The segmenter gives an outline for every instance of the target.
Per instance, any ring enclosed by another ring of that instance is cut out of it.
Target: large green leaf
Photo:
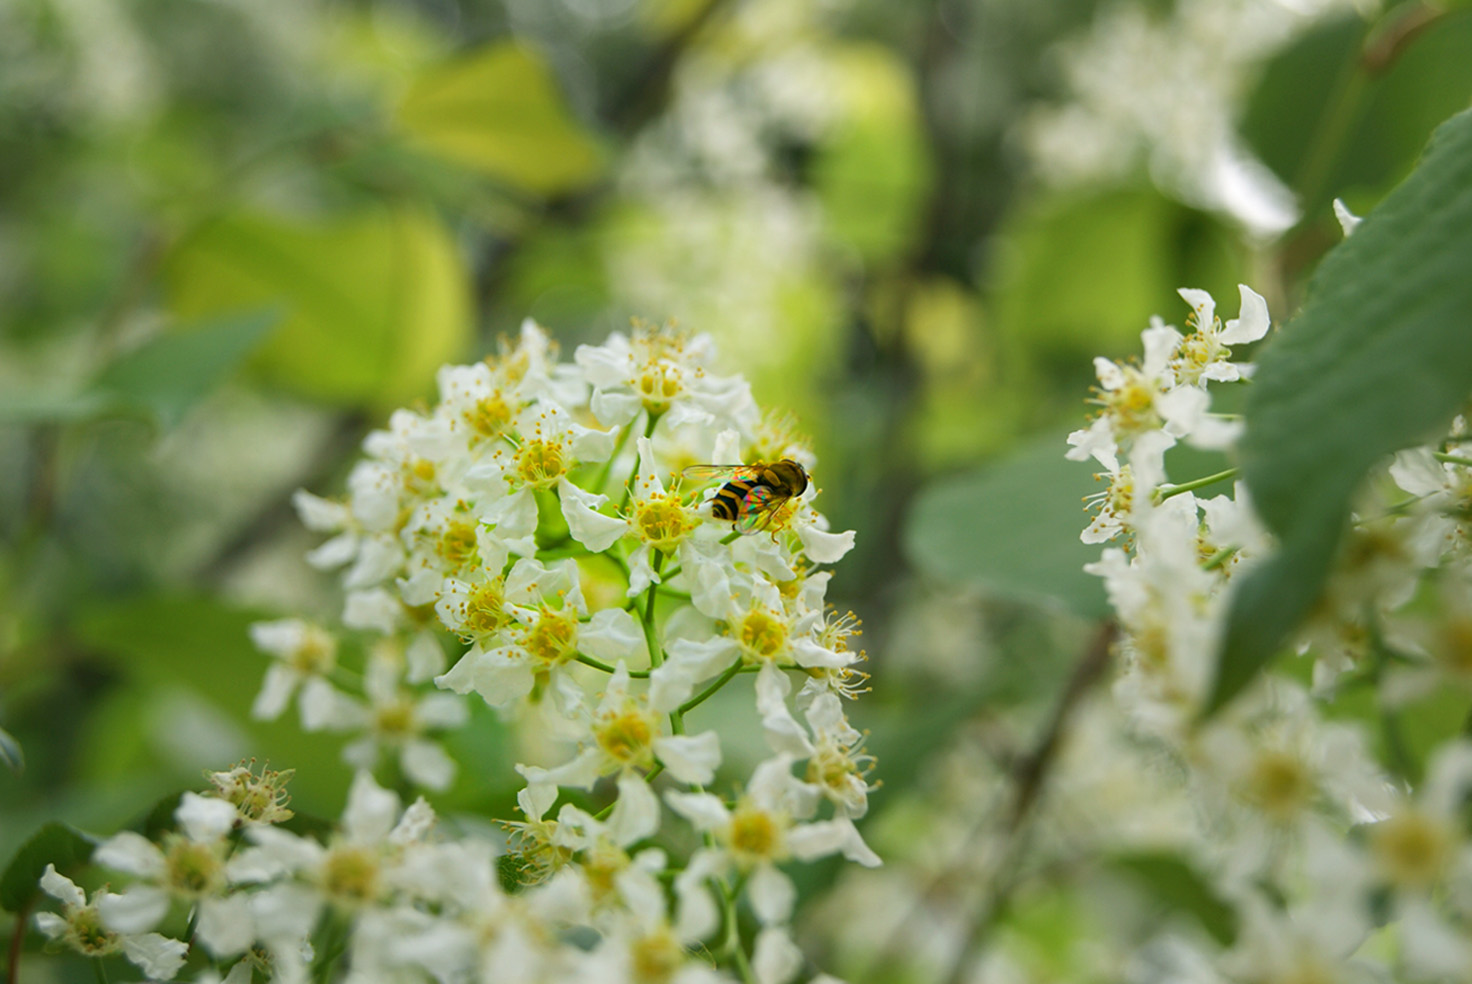
[[[0,876],[0,907],[11,912],[20,912],[39,890],[39,880],[48,864],[54,865],[58,871],[64,873],[85,863],[90,859],[94,845],[92,841],[74,828],[58,822],[49,822],[42,827],[20,847]]]
[[[280,317],[272,311],[222,317],[199,326],[183,326],[155,338],[108,365],[93,383],[93,388],[114,402],[149,412],[165,425],[172,425],[209,392],[256,347]]]
[[[1346,197],[1353,206],[1367,194],[1372,199],[1409,171],[1424,144],[1424,135],[1449,115],[1466,106],[1472,91],[1472,11],[1462,10],[1439,18],[1398,49],[1388,66],[1370,65],[1365,58],[1365,44],[1382,51],[1387,29],[1373,31],[1355,16],[1327,20],[1269,62],[1249,103],[1242,130],[1256,152],[1301,194],[1313,196],[1303,204],[1310,214],[1329,218],[1324,205],[1335,196]],[[1413,4],[1386,13],[1387,20],[1397,19]]]
[[[1053,599],[1084,617],[1102,617],[1108,611],[1100,579],[1083,572],[1083,565],[1099,558],[1099,547],[1082,544],[1078,534],[1089,522],[1081,501],[1085,495],[1100,490],[1086,465],[1065,459],[1066,445],[1061,438],[1051,438],[987,468],[934,484],[917,498],[904,531],[906,554],[917,568],[933,576],[979,584],[1001,596],[1032,600]]]
[[[119,691],[105,729],[87,729],[88,756],[113,776],[152,767],[154,774],[162,770],[152,743],[169,734],[167,691],[181,689],[222,717],[225,727],[243,733],[249,745],[243,752],[278,767],[298,770],[291,790],[304,809],[325,815],[338,814],[351,772],[339,760],[340,739],[318,734],[302,734],[292,711],[276,721],[252,721],[249,711],[270,660],[249,641],[248,627],[263,614],[231,607],[207,597],[155,596],[92,605],[80,613],[73,626],[77,639],[129,677],[130,684]],[[167,786],[198,781],[199,773],[157,776]],[[233,763],[220,761],[211,767],[224,769]]]
[[[1213,710],[1238,693],[1272,657],[1318,597],[1346,522],[1351,497],[1367,470],[1391,452],[1426,439],[1450,420],[1472,387],[1472,116],[1463,112],[1438,129],[1421,164],[1350,236],[1327,256],[1310,284],[1304,307],[1263,352],[1246,407],[1246,431],[1241,448],[1241,465],[1258,510],[1280,541],[1279,551],[1245,579],[1234,599],[1210,705]]]
[[[529,192],[548,195],[580,189],[596,178],[601,170],[601,155],[598,146],[567,112],[547,64],[536,54],[512,42],[497,42],[454,62],[433,68],[415,79],[398,109],[397,123],[417,145],[449,160],[490,175]]]
[[[177,246],[165,267],[172,307],[182,319],[202,318],[247,308],[276,307],[285,318],[258,353],[257,363],[270,380],[317,399],[376,407],[395,406],[426,393],[437,366],[459,355],[468,335],[470,320],[468,274],[445,225],[432,214],[409,206],[372,210],[317,224],[257,213],[227,213],[201,227]]]
[[[1126,874],[1168,910],[1189,912],[1199,920],[1203,928],[1219,943],[1225,946],[1232,944],[1237,932],[1237,913],[1184,858],[1170,852],[1139,852],[1117,855],[1107,860],[1111,867]]]

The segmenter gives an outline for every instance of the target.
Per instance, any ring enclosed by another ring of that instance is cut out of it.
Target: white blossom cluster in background
[[[1109,488],[1091,500],[1092,518],[1081,539],[1104,548],[1089,570],[1103,579],[1117,625],[1110,682],[1068,714],[1034,815],[1015,815],[1016,759],[998,726],[962,734],[909,814],[923,814],[933,837],[875,878],[842,884],[822,913],[843,973],[891,973],[904,966],[920,977],[1005,982],[1045,979],[1219,982],[1466,981],[1472,964],[1472,852],[1466,807],[1472,788],[1472,744],[1461,736],[1472,700],[1472,558],[1468,506],[1472,499],[1472,433],[1460,416],[1440,444],[1401,452],[1367,483],[1324,597],[1291,654],[1216,715],[1202,720],[1233,583],[1273,548],[1239,482],[1230,494],[1202,495],[1234,478],[1235,469],[1173,482],[1164,455],[1180,442],[1230,451],[1239,421],[1212,411],[1212,389],[1250,378],[1253,367],[1235,349],[1264,337],[1270,322],[1262,297],[1242,286],[1240,315],[1223,323],[1205,291],[1181,290],[1192,311],[1185,333],[1156,319],[1143,334],[1143,359],[1097,361],[1096,413],[1089,426],[1070,435],[1068,458],[1097,461]],[[880,848],[907,843],[905,814],[896,810],[870,826]],[[927,940],[922,953],[907,946],[919,933]]]
[[[851,549],[854,533],[833,533],[811,503],[818,488],[781,500],[752,536],[711,518],[708,501],[724,480],[681,483],[688,465],[813,460],[782,425],[763,420],[744,379],[712,373],[709,338],[641,324],[561,363],[544,332],[528,321],[517,343],[481,363],[441,369],[437,406],[394,412],[387,429],[369,435],[340,502],[300,491],[295,502],[306,525],[330,537],[308,557],[316,567],[341,570],[346,597],[340,630],[295,617],[254,625],[253,642],[272,659],[253,712],[274,719],[295,704],[304,729],[343,732],[356,776],[342,820],[325,840],[283,830],[285,775],[240,768],[214,776],[214,795],[186,794],[161,842],[123,833],[100,846],[93,860],[124,878],[93,899],[51,870],[42,887],[63,905],[37,922],[45,933],[88,954],[123,953],[154,979],[174,979],[191,947],[155,931],[189,918],[198,980],[250,981],[254,968],[278,981],[788,981],[813,977],[789,932],[797,892],[782,866],[838,854],[868,867],[880,863],[853,823],[867,811],[871,760],[844,707],[865,689],[855,619],[826,604],[827,569]],[[466,724],[471,700],[483,700],[539,739],[541,759],[514,766],[524,779],[508,845],[442,833],[423,797],[408,806],[378,782],[443,791],[459,769],[441,736]],[[727,743],[741,739],[702,727],[699,705],[725,686],[749,692],[770,753],[730,796],[710,791]],[[339,655],[363,652],[360,678],[339,664]]]
[[[1062,47],[1058,57],[1069,101],[1037,109],[1025,119],[1019,134],[1038,170],[1052,182],[1067,185],[1119,179],[1144,165],[1158,186],[1189,204],[1227,214],[1253,234],[1271,237],[1292,225],[1297,217],[1291,193],[1248,149],[1236,130],[1251,83],[1267,60],[1317,24],[1332,18],[1365,15],[1379,7],[1378,0],[1178,0],[1162,15],[1138,5],[1103,5],[1088,34]]]

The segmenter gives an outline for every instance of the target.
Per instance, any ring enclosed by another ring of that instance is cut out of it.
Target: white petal
[[[408,645],[406,652],[407,673],[406,680],[410,683],[420,683],[431,679],[445,671],[446,659],[442,646],[432,631],[421,631],[415,635]]]
[[[274,720],[285,710],[302,677],[298,671],[284,663],[276,662],[267,668],[260,691],[254,701],[251,712],[253,717],[259,720]]]
[[[195,841],[207,843],[222,838],[233,828],[239,814],[234,804],[222,799],[201,796],[192,792],[184,792],[174,816],[189,838]]]
[[[755,869],[747,883],[747,891],[754,912],[765,926],[787,922],[791,915],[796,895],[796,891],[790,879],[771,864],[762,864]]]
[[[670,791],[665,794],[666,802],[674,811],[687,819],[698,829],[704,831],[714,831],[724,826],[730,822],[731,815],[719,798],[709,793],[686,793],[678,791]]]
[[[220,898],[208,898],[200,901],[197,937],[213,955],[223,958],[242,952],[250,947],[255,937],[255,928],[247,895],[238,894]]]
[[[1332,203],[1335,216],[1341,226],[1343,233],[1346,238],[1353,233],[1363,219],[1352,214],[1342,200],[1335,198]]]
[[[713,780],[715,769],[719,767],[721,759],[721,751],[718,733],[712,730],[698,735],[672,735],[656,738],[653,743],[655,753],[671,775],[682,782],[698,785],[706,785]]]
[[[580,626],[578,633],[578,646],[584,653],[608,662],[615,662],[640,656],[646,648],[646,641],[641,626],[628,611],[621,608],[610,608],[597,611],[587,624]]]
[[[346,504],[322,498],[299,488],[292,494],[292,504],[304,526],[314,532],[333,532],[344,528],[351,522],[351,514]]]
[[[86,894],[70,879],[56,871],[53,864],[48,863],[39,882],[41,889],[68,906],[80,908],[86,905]]]
[[[145,837],[134,832],[124,831],[115,835],[99,845],[91,858],[94,862],[104,867],[146,878],[156,879],[162,877],[165,871],[166,861],[162,851]]]
[[[281,883],[249,896],[251,912],[256,925],[257,938],[277,949],[310,938],[322,908],[324,900],[308,886],[292,883]]]
[[[381,634],[392,634],[396,629],[402,614],[401,602],[383,588],[374,588],[370,590],[351,591],[347,594],[342,615],[343,624],[349,628],[375,631]]]
[[[367,710],[353,698],[339,691],[324,679],[314,676],[304,684],[299,701],[299,706],[302,728],[307,731],[330,730],[334,731],[351,730],[366,725],[369,715]]]
[[[1239,319],[1228,320],[1219,337],[1222,343],[1229,345],[1249,343],[1260,339],[1265,336],[1270,326],[1269,312],[1264,298],[1245,285],[1239,285],[1241,304]]]
[[[761,668],[757,675],[756,688],[756,704],[768,743],[774,752],[785,753],[801,758],[811,755],[813,748],[805,731],[792,714],[786,703],[786,697],[790,689],[790,684],[783,671],[768,661]]]
[[[378,785],[370,773],[360,770],[355,776],[349,792],[348,801],[342,817],[341,828],[349,841],[371,844],[381,842],[394,827],[400,808],[400,800],[397,794]]]
[[[171,901],[169,893],[164,889],[157,886],[139,884],[132,886],[121,894],[101,893],[97,901],[97,911],[103,923],[108,929],[121,934],[137,934],[152,930],[165,917]]]
[[[764,929],[758,934],[752,960],[752,969],[759,984],[788,984],[797,974],[803,965],[805,957],[783,928],[772,926]]]
[[[171,980],[184,963],[189,947],[183,942],[167,938],[155,933],[148,933],[140,936],[130,936],[122,938],[122,949],[128,960],[140,968],[151,978],[162,981]]]
[[[539,774],[540,779],[555,786],[567,786],[588,790],[603,776],[604,756],[596,746],[584,750],[568,762]]]
[[[387,838],[389,843],[400,847],[423,842],[436,822],[436,816],[433,809],[422,796],[416,799],[404,812]]]
[[[573,456],[580,462],[604,462],[612,455],[619,429],[611,426],[608,430],[595,430],[573,422],[569,428],[572,439],[571,444]]]
[[[607,550],[627,532],[628,526],[625,520],[598,512],[597,508],[607,500],[607,496],[586,492],[563,477],[558,484],[561,511],[572,537],[593,553],[601,553]]]
[[[436,742],[424,739],[405,741],[400,752],[400,764],[407,778],[423,788],[438,792],[448,789],[453,782],[459,768],[454,759]]]
[[[346,564],[356,556],[359,548],[359,536],[354,533],[344,533],[326,541],[310,551],[305,556],[307,563],[318,570],[330,570]]]
[[[598,421],[609,426],[623,426],[632,422],[642,408],[642,399],[635,393],[603,390],[598,390],[591,396],[590,407]]]
[[[808,557],[816,563],[836,563],[854,547],[855,531],[851,530],[840,533],[824,532],[809,524],[804,523],[794,527]]]
[[[654,835],[660,824],[660,812],[658,800],[643,777],[631,772],[620,776],[618,783],[618,796],[608,822],[609,829],[616,843],[625,846]]]
[[[69,922],[57,913],[47,911],[37,912],[34,920],[37,928],[50,939],[57,939],[66,934],[70,927]]]

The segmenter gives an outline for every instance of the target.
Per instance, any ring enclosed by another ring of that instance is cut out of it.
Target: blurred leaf
[[[18,773],[24,770],[24,757],[23,748],[14,736],[4,729],[0,727],[0,759],[14,772]]]
[[[1062,194],[1033,200],[1007,217],[1000,234],[1007,247],[998,257],[992,309],[997,324],[1013,350],[1036,356],[1054,355],[1072,365],[1079,364],[1078,354],[1137,350],[1140,333],[1155,313],[1177,323],[1189,310],[1184,303],[1161,310],[1161,298],[1172,298],[1180,285],[1204,288],[1219,296],[1234,296],[1238,266],[1220,226],[1208,217],[1170,202],[1153,189],[1123,189],[1091,194]]]
[[[1390,453],[1424,439],[1447,424],[1472,389],[1472,113],[1463,112],[1438,129],[1420,166],[1342,243],[1327,255],[1310,284],[1304,307],[1265,348],[1245,408],[1247,427],[1241,446],[1241,466],[1258,511],[1280,541],[1279,551],[1243,579],[1233,602],[1209,708],[1215,710],[1240,691],[1275,654],[1318,597],[1343,530],[1352,495],[1367,470]]]
[[[1312,214],[1329,218],[1324,205],[1331,199],[1364,189],[1377,194],[1408,173],[1425,143],[1425,135],[1441,121],[1465,107],[1472,92],[1472,12],[1464,10],[1439,18],[1400,49],[1386,70],[1371,76],[1362,60],[1368,26],[1355,16],[1327,21],[1284,50],[1266,66],[1245,115],[1242,131],[1257,154],[1300,194],[1312,196],[1302,204]]]
[[[12,913],[19,913],[39,891],[39,881],[49,863],[54,865],[58,872],[64,873],[86,863],[90,858],[94,848],[94,842],[75,828],[55,821],[43,826],[21,846],[0,877],[0,906]]]
[[[121,689],[118,714],[153,715],[160,704],[145,698],[164,686],[184,687],[223,712],[232,725],[244,729],[250,745],[245,754],[297,771],[291,793],[303,799],[303,809],[335,817],[340,810],[351,774],[339,759],[340,739],[301,732],[290,713],[275,722],[253,721],[249,711],[263,679],[269,658],[255,650],[248,637],[248,626],[264,614],[233,608],[215,599],[180,596],[156,596],[95,605],[80,612],[74,626],[79,640],[98,653],[109,657],[139,685]],[[110,730],[127,734],[128,752],[110,767],[114,770],[135,770],[146,764],[137,758],[144,753],[152,755],[154,773],[160,769],[156,753],[138,736],[142,726],[113,723]],[[98,758],[108,758],[107,747],[94,750]],[[94,740],[106,743],[110,736],[98,733]]]
[[[84,390],[76,392],[8,392],[0,395],[0,422],[15,424],[60,423],[73,422],[98,416],[113,408],[113,404],[105,395],[95,391]]]
[[[457,61],[434,68],[420,75],[409,88],[397,112],[397,122],[417,144],[450,160],[498,178],[530,192],[548,195],[575,190],[592,182],[602,169],[598,145],[570,116],[558,92],[551,70],[537,54],[512,42],[497,42]]]
[[[1086,618],[1103,617],[1108,611],[1100,579],[1083,572],[1083,565],[1099,558],[1100,547],[1083,544],[1078,535],[1088,522],[1081,501],[1084,496],[1099,489],[1086,465],[1065,459],[1066,446],[1061,438],[1050,438],[991,466],[934,484],[921,493],[912,508],[904,534],[905,551],[912,564],[931,576],[980,584],[1000,596],[1030,600],[1053,599]]]
[[[1112,867],[1131,876],[1134,880],[1169,911],[1186,911],[1195,916],[1206,931],[1221,945],[1230,946],[1237,935],[1237,913],[1230,904],[1223,900],[1190,863],[1175,854],[1164,852],[1142,852],[1115,856],[1107,861]]]
[[[155,338],[108,365],[93,383],[93,389],[113,402],[151,412],[164,426],[171,426],[222,381],[253,350],[280,319],[275,312],[257,312],[219,318],[198,326],[183,326]]]
[[[830,232],[857,250],[867,262],[890,260],[910,245],[921,222],[930,168],[912,76],[897,56],[879,45],[852,45],[835,54],[831,63],[838,76],[837,90],[846,118],[824,142],[815,161],[813,180]]]
[[[225,214],[208,223],[180,243],[165,266],[172,308],[182,319],[268,305],[281,306],[287,316],[260,351],[256,363],[271,380],[313,398],[350,405],[398,406],[425,394],[437,367],[461,352],[470,327],[468,274],[447,229],[432,213],[405,206],[360,213],[318,225],[248,212]]]

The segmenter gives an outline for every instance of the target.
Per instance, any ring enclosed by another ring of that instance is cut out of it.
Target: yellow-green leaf
[[[254,364],[273,382],[313,398],[352,405],[396,406],[429,392],[436,367],[460,355],[471,327],[468,274],[445,226],[432,213],[409,207],[369,210],[328,222],[314,223],[257,213],[226,213],[200,228],[177,245],[165,268],[172,308],[181,319],[197,318],[250,308],[275,307],[284,319],[257,353]]]
[[[411,140],[425,150],[533,193],[548,195],[580,189],[596,178],[602,165],[599,146],[569,114],[548,65],[534,53],[512,42],[497,42],[456,61],[429,69],[413,82],[398,109],[397,122]]]

